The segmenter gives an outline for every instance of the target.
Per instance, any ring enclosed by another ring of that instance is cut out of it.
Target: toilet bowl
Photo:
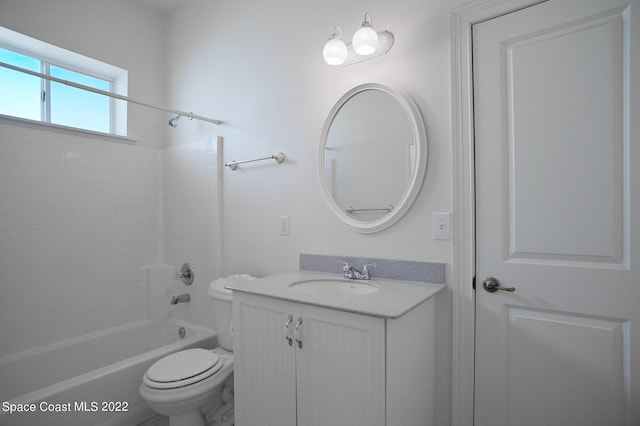
[[[209,294],[212,298],[214,314],[214,328],[217,332],[220,347],[212,349],[195,348],[176,352],[157,361],[146,371],[139,389],[140,395],[154,411],[169,417],[170,426],[232,426],[234,422],[233,381],[233,341],[231,315],[232,292],[223,287],[227,284],[256,278],[246,275],[235,275],[210,283]]]
[[[154,411],[170,417],[170,426],[233,425],[233,354],[221,348],[210,350],[195,348],[174,353],[159,360],[148,369],[140,386],[140,395]],[[216,419],[214,415],[225,407],[228,414]]]

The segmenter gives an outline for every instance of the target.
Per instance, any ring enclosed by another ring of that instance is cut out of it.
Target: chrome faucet
[[[183,294],[178,296],[172,296],[171,301],[171,305],[175,305],[179,303],[183,303],[191,301],[190,300],[190,294],[188,293]]]
[[[349,279],[362,280],[370,280],[369,267],[371,266],[375,266],[375,264],[366,264],[363,268],[362,272],[357,271],[356,269],[347,262],[345,262],[343,268],[344,277]]]

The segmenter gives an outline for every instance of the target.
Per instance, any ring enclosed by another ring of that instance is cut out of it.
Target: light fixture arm
[[[367,13],[365,13],[364,18],[364,22],[363,20],[362,26],[371,27],[373,27],[372,20],[371,16]]]

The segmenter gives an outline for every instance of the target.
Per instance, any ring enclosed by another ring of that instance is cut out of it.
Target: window
[[[35,76],[4,67],[0,67],[0,114],[17,118],[104,133],[126,136],[126,103],[104,95]],[[0,62],[103,91],[126,95],[127,72],[121,69],[31,38],[4,28],[0,27]]]

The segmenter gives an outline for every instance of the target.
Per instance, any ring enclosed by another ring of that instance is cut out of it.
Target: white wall
[[[321,1],[216,1],[194,0],[170,13],[169,50],[170,103],[226,121],[220,128],[204,123],[183,123],[171,133],[171,144],[178,144],[214,135],[225,136],[224,160],[252,158],[282,151],[289,157],[284,164],[260,163],[224,173],[224,273],[246,272],[261,275],[297,268],[299,252],[322,254],[367,256],[426,261],[451,262],[451,242],[433,241],[431,230],[431,212],[452,209],[449,50],[449,11],[453,2],[412,0],[386,2],[325,0]],[[429,164],[423,189],[413,208],[404,219],[389,229],[375,235],[361,235],[348,230],[334,217],[322,198],[315,165],[317,145],[323,123],[333,104],[350,88],[365,82],[376,82],[407,91],[422,110],[429,136]],[[387,56],[347,68],[333,68],[324,63],[321,53],[323,45],[337,23],[341,25],[346,37],[350,37],[361,22],[365,11],[370,13],[377,28],[391,30],[397,39]],[[279,236],[279,218],[283,214],[291,217],[291,236]]]
[[[224,275],[245,272],[260,276],[298,268],[298,253],[372,257],[452,263],[452,243],[432,240],[431,216],[434,211],[452,211],[452,173],[449,35],[449,12],[462,2],[443,0],[403,0],[388,2],[361,0],[284,0],[272,1],[192,0],[169,13],[168,99],[172,105],[225,121],[224,125],[217,127],[205,123],[183,122],[168,137],[173,146],[216,135],[224,135],[224,161],[255,158],[283,151],[288,157],[285,163],[264,162],[224,171],[223,259],[222,270]],[[316,170],[316,150],[323,123],[333,104],[349,89],[366,82],[381,83],[409,93],[422,111],[429,138],[429,163],[423,188],[413,207],[401,221],[388,229],[372,235],[359,234],[347,229],[333,215],[322,197]],[[346,68],[333,68],[324,63],[320,52],[335,25],[340,25],[346,37],[351,37],[361,22],[366,11],[372,16],[374,27],[395,33],[395,45],[386,56]],[[440,299],[436,317],[437,341],[437,424],[449,424],[451,351],[451,319],[450,296],[449,292]],[[279,236],[279,216],[290,216],[291,236]]]

